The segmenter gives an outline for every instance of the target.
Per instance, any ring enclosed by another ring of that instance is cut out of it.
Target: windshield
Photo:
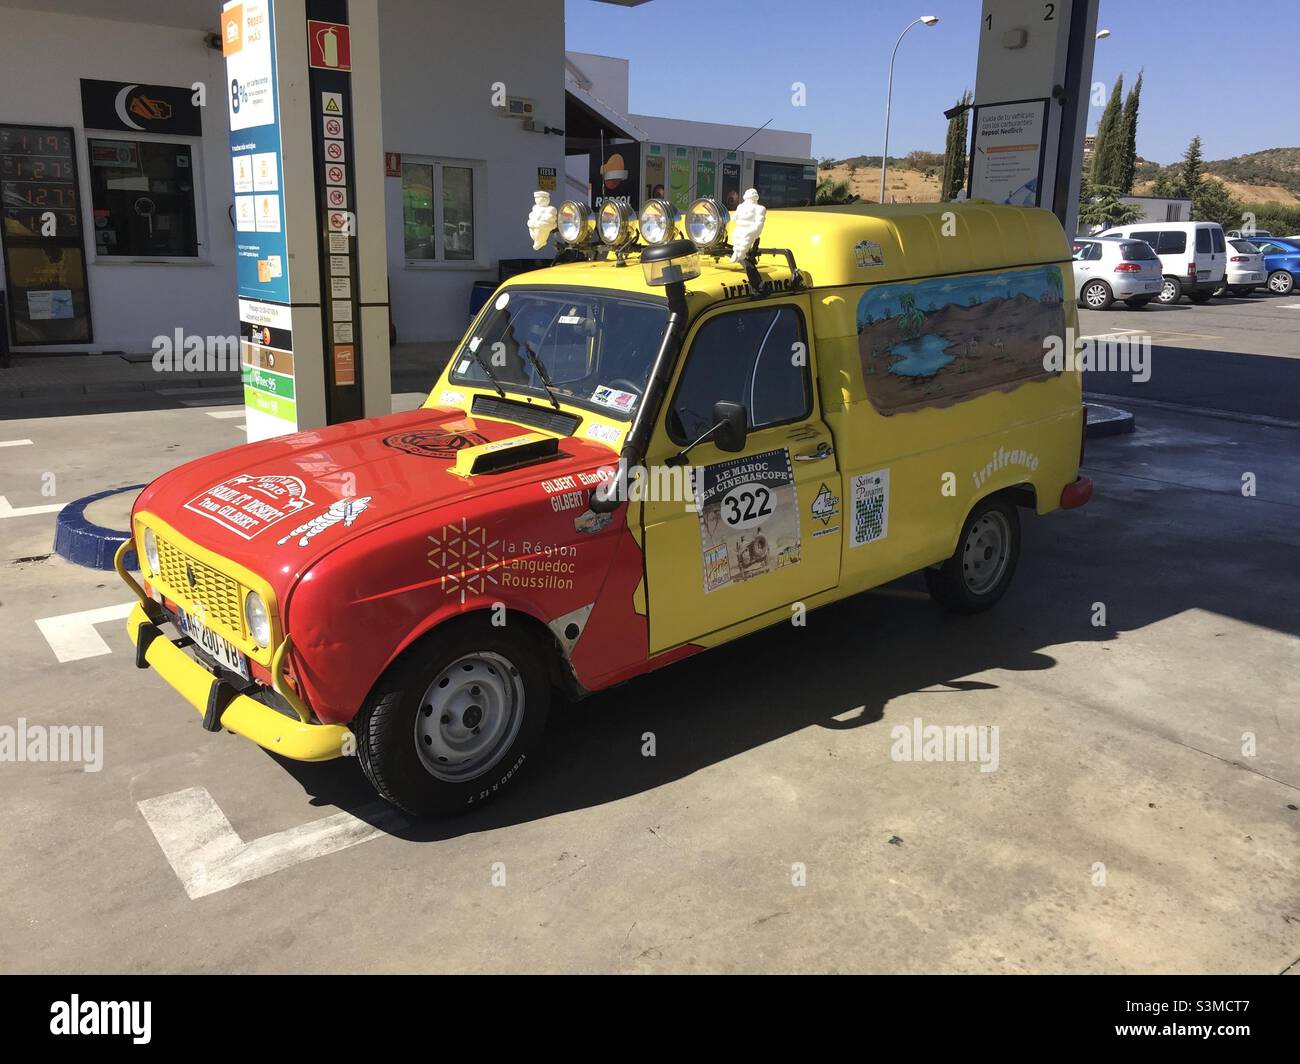
[[[451,381],[491,389],[495,380],[505,392],[524,392],[548,399],[547,386],[559,401],[584,406],[621,419],[631,419],[641,399],[668,320],[664,302],[604,292],[515,287],[500,293],[476,324],[470,338],[455,356]]]

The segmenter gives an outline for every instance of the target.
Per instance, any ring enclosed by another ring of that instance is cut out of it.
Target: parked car
[[[1226,271],[1226,239],[1219,223],[1203,222],[1182,222],[1140,223],[1112,228],[1097,235],[1103,238],[1120,237],[1145,241],[1153,247],[1161,262],[1164,282],[1157,300],[1165,304],[1176,304],[1184,294],[1195,303],[1206,303],[1223,283]]]
[[[1300,238],[1270,238],[1259,241],[1257,245],[1263,256],[1267,287],[1270,292],[1281,295],[1289,295],[1295,287],[1297,274],[1300,274]]]
[[[1258,238],[1267,238],[1273,235],[1270,231],[1257,229],[1246,231],[1233,229],[1225,232],[1226,238],[1241,238],[1251,240]]]
[[[1228,237],[1229,251],[1224,285],[1214,294],[1218,295],[1231,294],[1237,296],[1245,296],[1265,282],[1266,275],[1263,256],[1258,247],[1247,240]]]
[[[1161,262],[1151,246],[1144,241],[1125,239],[1096,239],[1080,237],[1073,241],[1073,265],[1078,306],[1095,310],[1106,310],[1116,300],[1123,300],[1131,309],[1139,309],[1157,297],[1163,285]]]

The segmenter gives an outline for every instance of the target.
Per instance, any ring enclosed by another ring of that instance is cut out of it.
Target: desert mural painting
[[[933,278],[911,283],[885,284],[868,289],[858,302],[857,319],[859,350],[867,393],[874,407],[885,415],[926,406],[945,406],[986,391],[1012,387],[1024,381],[1049,376],[1043,365],[1045,336],[1064,337],[1065,323],[1063,278],[1059,267],[1054,265],[984,274]]]

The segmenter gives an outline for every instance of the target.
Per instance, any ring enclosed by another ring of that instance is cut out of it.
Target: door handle
[[[831,444],[825,441],[818,443],[814,451],[800,454],[793,455],[796,461],[819,461],[833,456],[834,450]]]

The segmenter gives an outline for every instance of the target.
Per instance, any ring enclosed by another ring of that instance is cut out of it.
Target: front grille
[[[487,396],[479,394],[475,398],[470,411],[475,414],[515,421],[566,436],[572,435],[582,420],[577,416],[550,408],[543,409],[524,403]]]
[[[177,602],[192,613],[202,614],[203,623],[218,633],[239,644],[248,642],[243,616],[243,590],[236,580],[193,558],[158,536],[158,550],[160,569],[158,580]]]

